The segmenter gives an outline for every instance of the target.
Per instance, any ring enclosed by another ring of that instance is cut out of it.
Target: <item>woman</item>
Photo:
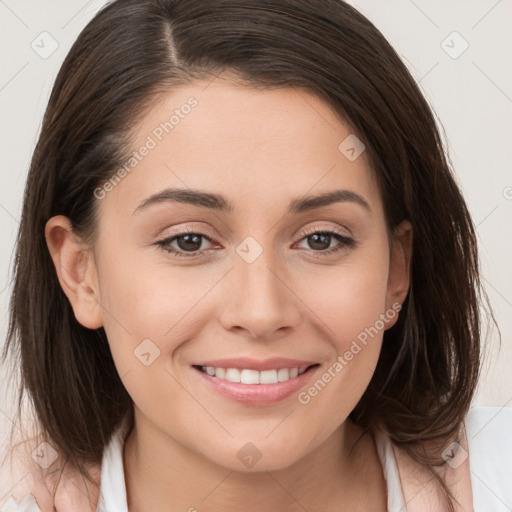
[[[467,510],[496,503],[474,486],[469,467],[489,447],[490,435],[479,449],[470,446],[486,411],[467,415],[478,377],[480,354],[480,282],[474,226],[451,171],[431,111],[404,65],[377,29],[356,10],[338,0],[220,0],[214,3],[190,0],[117,0],[102,9],[82,32],[65,61],[55,83],[29,173],[18,245],[7,350],[20,351],[24,389],[32,400],[40,434],[29,448],[32,461],[43,460],[28,486],[40,508],[99,510],[329,510]],[[492,425],[503,431],[511,415],[504,415]],[[491,482],[499,498],[506,491],[505,482]],[[506,474],[504,458],[496,466]]]

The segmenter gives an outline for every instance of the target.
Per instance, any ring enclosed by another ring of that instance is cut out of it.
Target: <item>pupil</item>
[[[200,249],[201,243],[201,235],[193,234],[186,234],[188,235],[183,235],[177,238],[177,242],[180,249],[186,251],[195,251]]]
[[[328,248],[330,244],[331,238],[328,234],[317,233],[309,236],[310,242],[309,244],[312,249],[324,250]]]
[[[201,243],[201,235],[193,234],[186,234],[188,235],[183,235],[177,238],[178,245],[181,250],[188,251],[196,251],[200,249]],[[320,250],[324,250],[329,248],[331,240],[331,236],[327,234],[317,233],[309,236],[309,244],[312,249]]]

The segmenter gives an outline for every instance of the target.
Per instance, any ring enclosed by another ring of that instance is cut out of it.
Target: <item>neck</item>
[[[372,438],[368,433],[361,438],[362,430],[347,419],[325,442],[285,469],[241,472],[220,466],[203,455],[186,448],[152,425],[136,413],[134,427],[126,439],[124,453],[124,464],[129,512],[140,512],[144,510],[201,512],[212,510],[258,512],[262,510],[278,510],[285,512],[322,509],[327,512],[358,509],[366,498],[373,506],[372,510],[385,510],[385,485],[380,464]]]

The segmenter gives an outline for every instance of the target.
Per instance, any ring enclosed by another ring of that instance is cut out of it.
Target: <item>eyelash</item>
[[[315,234],[321,234],[328,235],[337,240],[340,244],[334,247],[328,249],[315,251],[311,249],[311,252],[318,254],[320,256],[331,255],[345,249],[356,247],[356,241],[331,228],[330,230],[322,229],[309,229],[305,231],[299,241],[299,242]],[[177,257],[202,257],[206,255],[200,251],[188,252],[182,252],[169,248],[171,243],[182,236],[189,234],[190,235],[198,235],[211,243],[213,239],[204,233],[192,231],[186,229],[182,231],[179,231],[171,237],[166,238],[157,242],[155,244],[165,251]]]

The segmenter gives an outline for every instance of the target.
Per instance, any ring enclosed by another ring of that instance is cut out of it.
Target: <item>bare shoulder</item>
[[[440,454],[446,463],[435,469],[456,498],[458,510],[480,510],[507,511],[512,510],[512,488],[509,482],[512,466],[512,407],[475,407],[470,410],[466,416],[460,438],[440,448]],[[435,480],[427,469],[410,458],[404,449],[393,445],[403,491],[408,511],[425,510],[435,501],[437,510],[445,510],[444,499]]]
[[[52,490],[56,486],[55,477],[59,462],[57,457],[52,461],[53,455],[48,447],[42,443],[40,436],[35,435],[24,439],[18,438],[14,440],[13,444],[5,444],[1,447],[0,456],[0,510],[4,507],[7,502],[13,499],[18,503],[22,502],[29,495],[34,496],[37,504],[42,512],[53,509]]]
[[[42,440],[41,436],[35,435],[24,439],[19,439],[11,446],[2,446],[0,454],[0,511],[9,502],[28,504],[33,499],[41,512],[72,512],[90,512],[96,510],[99,494],[100,466],[91,466],[89,472],[93,479],[92,483],[86,480],[73,465],[66,461],[56,448],[49,443]],[[31,511],[38,508],[27,508]]]

